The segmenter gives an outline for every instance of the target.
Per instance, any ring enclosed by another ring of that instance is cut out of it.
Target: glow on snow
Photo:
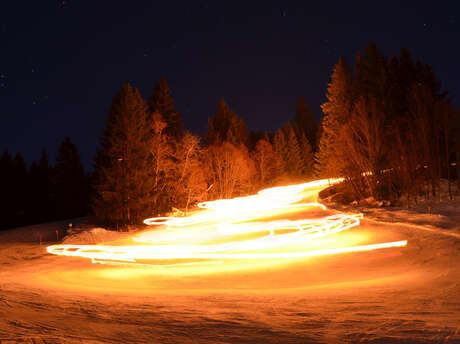
[[[406,240],[392,242],[342,247],[324,247],[306,250],[305,248],[317,239],[347,230],[360,224],[361,214],[337,214],[324,216],[326,208],[323,204],[303,201],[308,198],[315,199],[318,192],[332,183],[341,181],[324,179],[306,183],[265,189],[251,196],[205,202],[198,204],[199,209],[187,216],[177,217],[159,217],[146,219],[144,223],[158,228],[134,236],[131,243],[127,245],[53,245],[46,248],[49,253],[59,255],[83,257],[99,263],[110,263],[171,266],[195,263],[205,264],[211,262],[244,259],[292,259],[323,255],[365,251],[393,247],[401,247],[407,244]]]

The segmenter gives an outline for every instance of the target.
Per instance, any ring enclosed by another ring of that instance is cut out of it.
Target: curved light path
[[[308,198],[316,198],[318,192],[332,183],[340,182],[341,179],[330,180],[325,179],[306,183],[265,189],[251,196],[205,202],[198,204],[199,209],[187,216],[177,217],[159,217],[146,219],[144,223],[158,228],[144,232],[132,238],[133,242],[128,245],[119,246],[103,245],[54,245],[47,247],[47,251],[52,254],[88,258],[96,263],[128,264],[162,266],[170,266],[197,263],[203,264],[211,262],[241,259],[277,259],[300,258],[322,255],[375,250],[383,248],[406,246],[407,240],[393,242],[343,247],[324,247],[306,250],[317,239],[341,232],[359,225],[363,214],[337,214],[325,216],[326,208],[323,204],[312,202],[301,202]]]

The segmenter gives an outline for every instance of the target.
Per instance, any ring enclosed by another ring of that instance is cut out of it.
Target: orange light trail
[[[341,181],[341,179],[329,180],[325,179],[307,183],[271,188],[259,191],[256,195],[199,203],[199,209],[184,217],[162,217],[150,218],[143,221],[147,224],[158,228],[144,232],[132,238],[132,243],[128,245],[54,245],[47,247],[47,251],[52,254],[88,258],[97,263],[139,264],[156,266],[160,260],[162,266],[194,263],[204,263],[217,260],[287,259],[366,251],[392,247],[401,247],[407,244],[405,240],[386,243],[363,245],[354,245],[346,247],[333,247],[305,250],[306,246],[310,245],[317,239],[341,232],[359,225],[363,214],[343,214],[323,215],[328,210],[323,204],[303,201],[310,199],[316,200],[318,192],[332,183]]]

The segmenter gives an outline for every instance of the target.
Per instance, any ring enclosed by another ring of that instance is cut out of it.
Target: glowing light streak
[[[392,242],[346,247],[297,252],[258,253],[182,253],[178,252],[163,254],[152,252],[151,246],[126,246],[122,252],[118,247],[103,246],[83,245],[63,247],[58,246],[47,251],[53,254],[83,257],[98,260],[109,260],[125,262],[134,262],[137,260],[193,259],[255,259],[278,258],[301,258],[322,255],[329,255],[354,252],[361,252],[394,247],[402,247],[408,245],[406,240]]]
[[[302,201],[308,198],[316,199],[318,192],[330,184],[341,181],[342,179],[329,180],[325,179],[307,183],[271,188],[259,191],[256,195],[199,203],[198,210],[185,217],[160,217],[145,219],[146,224],[158,227],[158,229],[147,231],[133,238],[133,244],[121,246],[101,245],[53,245],[46,249],[51,254],[88,258],[97,263],[124,263],[139,264],[151,261],[163,261],[166,266],[176,266],[178,260],[183,260],[182,264],[189,264],[201,260],[209,264],[213,260],[305,258],[312,256],[365,251],[393,247],[405,246],[408,241],[401,241],[378,244],[308,250],[304,248],[315,239],[338,233],[359,225],[363,214],[337,214],[325,216],[326,207],[322,204],[314,202],[306,203]]]

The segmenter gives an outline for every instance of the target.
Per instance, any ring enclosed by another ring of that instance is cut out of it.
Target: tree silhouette
[[[76,146],[71,142],[69,137],[65,137],[61,143],[57,154],[53,177],[55,193],[55,200],[56,218],[61,219],[83,216],[86,215],[88,199],[88,185],[83,166],[80,160],[80,156]],[[46,163],[42,161],[43,166]]]
[[[322,110],[325,114],[321,121],[321,135],[319,141],[318,152],[316,156],[316,166],[317,172],[320,176],[331,177],[338,176],[340,172],[335,165],[335,159],[336,155],[335,151],[337,147],[337,137],[343,124],[348,116],[351,110],[353,98],[352,81],[352,76],[344,59],[340,58],[334,68],[326,94],[327,102],[321,105]]]
[[[243,144],[248,145],[248,134],[247,129],[242,119],[237,116],[229,107],[223,98],[219,102],[214,118],[209,118],[208,120],[207,143],[210,144],[226,142],[229,142],[235,145]]]
[[[296,107],[296,112],[293,123],[293,127],[296,132],[298,140],[300,141],[303,134],[307,138],[310,144],[311,149],[315,150],[316,148],[317,123],[304,97],[298,97]]]
[[[107,224],[122,227],[131,224],[139,223],[154,212],[153,203],[155,188],[155,171],[154,158],[152,154],[153,140],[153,126],[147,115],[147,107],[138,90],[125,83],[113,99],[106,123],[106,128],[100,142],[100,148],[96,157],[96,178],[94,188],[96,193],[93,199],[93,209],[97,217]]]
[[[148,109],[149,113],[153,115],[155,112],[159,113],[167,124],[165,131],[166,134],[176,138],[182,136],[182,121],[178,111],[176,110],[174,101],[171,95],[170,89],[165,78],[161,78],[157,84],[155,85],[151,96],[148,102]]]

